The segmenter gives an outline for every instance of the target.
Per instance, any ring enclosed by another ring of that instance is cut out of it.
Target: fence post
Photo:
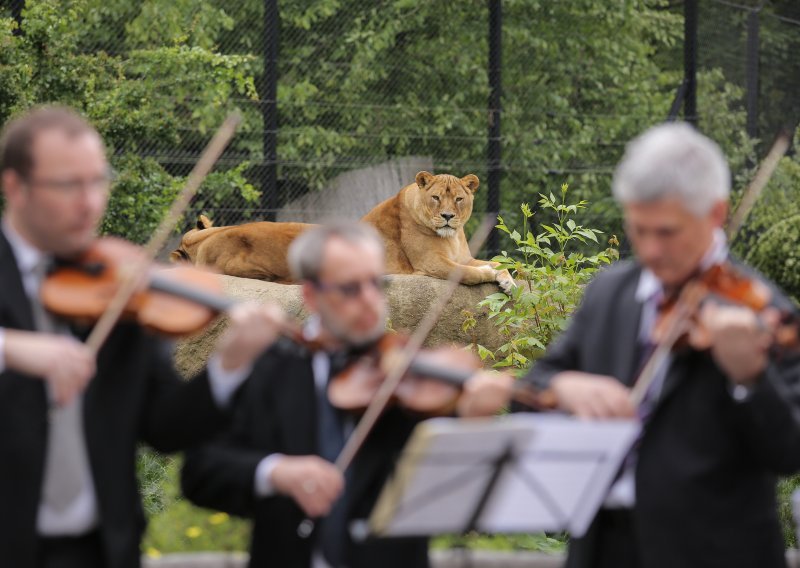
[[[686,84],[686,89],[684,101],[684,120],[697,127],[698,120],[696,102],[697,49],[697,39],[698,9],[697,0],[685,0],[684,7],[684,80]]]
[[[13,18],[17,24],[17,28],[13,31],[13,35],[18,36],[22,36],[22,11],[25,6],[25,0],[11,0],[10,5],[11,13]]]
[[[759,45],[760,41],[759,34],[760,28],[759,15],[760,8],[755,8],[749,12],[747,24],[747,48],[746,71],[746,99],[747,121],[746,127],[748,135],[752,138],[756,138],[758,134],[759,56]]]
[[[502,7],[501,0],[488,0],[489,16],[489,37],[488,74],[490,90],[488,114],[489,121],[487,159],[488,181],[487,204],[488,213],[496,216],[499,212],[500,206],[500,187],[502,171],[501,162],[501,138],[502,84],[501,80],[502,60]],[[493,230],[488,237],[487,246],[490,257],[499,253],[499,245],[498,232]]]
[[[263,147],[263,157],[261,173],[262,206],[265,211],[264,219],[271,221],[275,219],[278,205],[277,174],[277,136],[278,122],[277,95],[278,73],[279,38],[280,18],[278,6],[278,0],[264,0],[264,7],[263,23],[264,31],[263,72],[261,95],[261,106],[263,125],[262,143]]]

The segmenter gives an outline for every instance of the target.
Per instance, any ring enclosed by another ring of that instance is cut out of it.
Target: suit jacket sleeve
[[[234,405],[234,415],[229,430],[210,443],[187,452],[181,474],[182,489],[186,497],[198,505],[223,511],[240,516],[252,516],[256,500],[254,485],[256,468],[263,458],[278,451],[275,423],[268,415],[273,412],[270,408],[269,385],[266,379],[273,371],[262,363],[255,366],[252,378],[240,389]]]
[[[800,353],[784,353],[772,357],[767,367],[756,384],[751,397],[734,405],[734,411],[742,436],[752,453],[763,466],[776,473],[787,474],[796,472],[800,467]],[[788,300],[776,292],[775,307],[789,313],[796,310]]]
[[[174,452],[203,442],[209,439],[226,425],[229,417],[226,411],[218,407],[213,398],[206,370],[188,381],[180,377],[174,368],[172,361],[172,344],[148,335],[144,339],[149,356],[147,372],[147,384],[141,419],[141,436],[143,440],[158,450],[164,452]]]

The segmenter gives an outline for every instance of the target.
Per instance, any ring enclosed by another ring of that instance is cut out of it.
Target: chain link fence
[[[180,119],[166,139],[130,136],[114,142],[113,152],[153,158],[171,175],[186,175],[212,133],[204,119],[237,107],[245,118],[235,142],[221,160],[219,168],[238,168],[253,192],[232,191],[196,201],[186,223],[203,211],[221,225],[261,219],[316,221],[327,216],[357,217],[413,180],[417,170],[478,175],[483,184],[476,195],[475,214],[487,210],[490,122],[499,119],[499,210],[513,217],[521,202],[535,203],[539,191],[553,191],[568,182],[578,197],[592,199],[584,224],[618,233],[618,212],[608,196],[611,175],[627,141],[648,127],[666,119],[682,77],[683,2],[660,0],[619,3],[589,1],[555,2],[536,0],[242,0],[234,3],[217,0],[86,0],[93,6],[83,13],[81,47],[85,52],[126,59],[126,72],[148,79],[149,90],[138,93],[143,102],[167,101]],[[800,6],[793,0],[741,4],[711,0],[699,3],[699,127],[713,137],[739,141],[731,132],[747,128],[751,136],[762,141],[755,153],[733,164],[743,171],[762,153],[779,126],[794,126],[800,116]],[[197,50],[198,65],[203,65],[203,51],[231,56],[253,79],[252,87],[231,88],[221,95],[219,85],[198,83],[187,70],[164,68],[157,58],[140,58],[142,51],[171,50],[178,46]],[[490,33],[493,11],[502,46],[497,72],[502,82],[500,108],[491,107],[490,51],[500,47]],[[7,4],[6,13],[25,19],[19,0]]]

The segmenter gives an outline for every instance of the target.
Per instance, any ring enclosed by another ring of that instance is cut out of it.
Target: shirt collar
[[[14,255],[19,270],[21,274],[26,275],[32,273],[34,270],[46,256],[43,252],[30,243],[14,229],[8,219],[4,217],[0,225]]]
[[[716,228],[713,234],[711,244],[699,263],[699,268],[703,270],[707,269],[716,264],[719,264],[725,261],[728,255],[728,247],[724,231],[720,228]],[[644,268],[641,273],[635,295],[635,299],[639,302],[645,302],[655,297],[663,292],[663,286],[661,282],[650,269]]]

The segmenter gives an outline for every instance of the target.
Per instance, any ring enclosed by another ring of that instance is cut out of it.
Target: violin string
[[[241,119],[239,113],[231,113],[224,121],[204,150],[200,158],[188,177],[183,189],[175,200],[145,248],[143,257],[122,279],[120,286],[105,311],[98,320],[86,342],[87,347],[96,355],[116,324],[123,311],[147,273],[147,268],[165,243],[179,218],[187,208],[191,200],[231,139]]]

